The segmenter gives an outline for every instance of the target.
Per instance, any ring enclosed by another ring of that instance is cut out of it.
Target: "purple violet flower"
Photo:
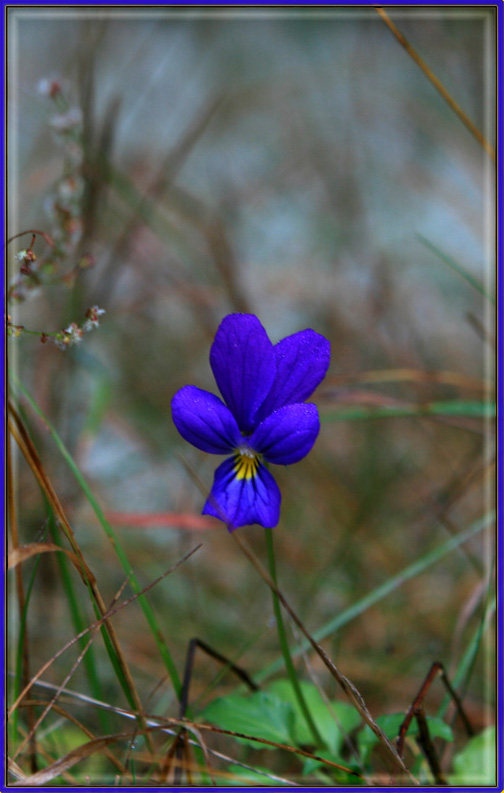
[[[172,419],[183,438],[201,450],[214,454],[232,454],[216,469],[212,490],[201,512],[224,520],[230,532],[241,526],[257,523],[270,529],[279,522],[281,496],[279,488],[264,463],[287,465],[297,462],[307,455],[316,440],[320,427],[317,406],[305,402],[325,376],[330,360],[330,344],[323,336],[309,329],[294,334],[273,345],[257,317],[249,314],[232,314],[222,320],[210,352],[210,364],[224,402],[213,394],[190,385],[179,390],[172,399]]]

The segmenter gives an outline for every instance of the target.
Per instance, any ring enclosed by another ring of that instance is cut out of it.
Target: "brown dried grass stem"
[[[116,606],[111,607],[102,617],[75,636],[54,654],[39,670],[20,694],[18,698],[11,706],[6,717],[10,718],[13,712],[30,689],[39,679],[42,675],[51,665],[54,661],[86,635],[102,624],[139,597],[144,594],[155,586],[168,575],[176,569],[201,547],[201,543],[185,555],[174,565],[140,591]],[[68,693],[65,689],[61,693]]]
[[[462,109],[412,46],[391,20],[383,8],[379,7],[375,7],[376,11],[395,37],[437,90],[449,106],[495,163],[495,149],[487,140]]]
[[[90,740],[95,740],[96,736],[84,724],[68,711],[57,704],[53,703],[52,710],[57,714],[61,716],[79,729]],[[110,751],[107,749],[102,752],[107,758],[116,768],[119,773],[124,777],[127,773],[126,769],[119,759]],[[27,700],[20,705],[20,707],[42,707],[47,705],[47,700]]]
[[[79,572],[83,580],[89,587],[100,615],[106,617],[107,609],[95,578],[87,564],[76,540],[60,501],[45,470],[28,433],[18,413],[13,404],[9,401],[9,429],[38,482],[46,496],[61,524],[65,534],[79,560],[80,566]],[[104,619],[104,625],[113,648],[130,696],[138,715],[142,727],[146,726],[142,705],[135,684],[113,626],[108,619]],[[148,747],[153,751],[153,747],[148,736]]]
[[[30,678],[30,659],[29,640],[26,621],[22,622],[22,616],[25,610],[26,602],[23,583],[22,568],[18,566],[15,573],[16,589],[21,628],[20,642],[22,658],[22,684],[25,688]],[[12,553],[17,553],[20,549],[16,504],[14,490],[14,480],[12,458],[11,439],[9,438],[6,445],[7,483],[7,499],[8,521],[12,546]],[[38,769],[36,748],[35,725],[35,714],[33,708],[29,706],[27,716],[30,737],[30,765],[32,773],[36,773]]]

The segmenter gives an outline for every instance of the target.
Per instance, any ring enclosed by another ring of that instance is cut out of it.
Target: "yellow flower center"
[[[249,447],[245,445],[240,447],[235,451],[237,452],[234,459],[235,463],[234,468],[235,473],[238,480],[244,479],[249,480],[255,476],[260,462],[260,456]]]

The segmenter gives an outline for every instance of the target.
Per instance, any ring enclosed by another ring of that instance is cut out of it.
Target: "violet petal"
[[[172,416],[176,427],[183,438],[201,450],[216,454],[227,454],[244,440],[230,411],[217,396],[193,386],[189,385],[184,387],[177,392],[172,399]]]
[[[220,465],[215,472],[213,487],[201,514],[213,515],[227,524],[227,529],[231,532],[240,527],[256,523],[269,528],[276,526],[279,520],[281,497],[280,491],[273,477],[260,462],[258,466],[255,475],[249,478],[238,478],[236,474],[236,462],[234,458],[229,458]]]
[[[275,410],[285,405],[303,402],[309,398],[326,374],[330,361],[330,342],[310,328],[287,337],[274,346],[277,373],[275,380],[267,397],[261,406],[256,419],[262,420]]]
[[[287,405],[275,411],[260,424],[247,441],[252,448],[263,455],[265,460],[272,463],[285,465],[297,462],[306,456],[314,444],[319,432],[320,425],[317,407],[312,403],[297,404]]]
[[[276,373],[275,355],[272,344],[257,317],[247,314],[233,314],[224,318],[220,325],[210,352],[210,362],[219,389],[226,403],[236,419],[240,430],[247,433],[254,428],[254,416],[271,389]]]

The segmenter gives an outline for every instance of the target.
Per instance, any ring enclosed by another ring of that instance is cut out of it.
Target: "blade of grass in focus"
[[[61,577],[75,632],[79,635],[86,627],[86,623],[78,597],[77,597],[69,569],[68,562],[63,553],[55,555],[60,569]],[[94,646],[90,645],[83,657],[83,662],[91,689],[92,695],[95,699],[105,699],[99,677]],[[47,504],[50,530],[55,544],[62,546],[59,530],[52,509]],[[106,712],[98,709],[98,717],[102,728],[107,734],[111,728],[110,721]],[[86,647],[87,641],[84,635],[80,642],[81,652]]]
[[[14,686],[13,695],[13,700],[17,699],[22,689],[23,685],[22,681],[23,675],[23,649],[29,605],[40,560],[40,555],[36,558],[25,595],[25,600],[22,612],[20,616],[19,633],[18,642],[16,650]],[[13,715],[10,723],[11,727],[11,736],[12,746],[14,746],[18,728],[19,712],[17,708]]]
[[[122,547],[116,534],[106,519],[104,514],[78,467],[58,434],[16,375],[11,374],[12,380],[27,400],[34,411],[41,419],[47,427],[55,443],[81,488],[112,545],[135,594],[139,593],[141,588],[128,559]],[[181,682],[174,662],[162,634],[155,615],[149,602],[144,596],[139,596],[139,603],[148,623],[178,698],[181,691]]]
[[[312,632],[316,641],[321,641],[363,613],[407,581],[421,574],[431,566],[465,542],[486,528],[496,518],[493,510],[466,529],[431,551],[392,577],[323,626],[318,630]],[[281,669],[284,661],[280,658],[275,661],[254,675],[255,679],[259,682],[270,677]],[[310,646],[306,640],[291,650],[291,655],[295,657],[307,651]]]
[[[37,558],[30,580],[27,595],[24,591],[23,573],[20,567],[14,572],[17,604],[20,622],[16,656],[15,654],[14,701],[18,697],[21,691],[28,682],[30,677],[30,659],[29,638],[27,624],[28,606],[39,562]],[[14,552],[20,550],[20,541],[18,521],[18,512],[14,489],[13,465],[11,441],[9,436],[6,447],[7,501],[8,526],[10,546]],[[30,763],[32,771],[37,771],[37,758],[35,734],[33,730],[35,722],[35,711],[30,707],[27,712],[27,725],[33,737],[30,743]],[[16,711],[14,721],[10,726],[11,745],[14,746],[18,731],[18,711]]]

